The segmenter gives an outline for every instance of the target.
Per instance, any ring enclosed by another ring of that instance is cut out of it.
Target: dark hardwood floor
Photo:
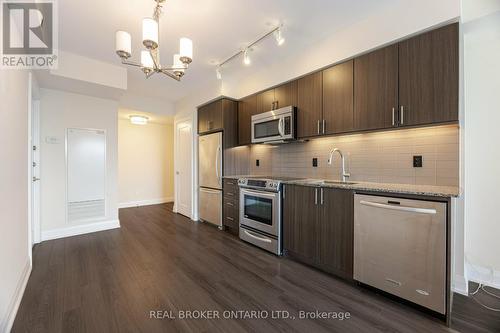
[[[500,332],[500,290],[486,287],[480,290],[475,295],[468,297],[457,294],[454,295],[453,306],[452,326],[463,332],[487,333],[488,332]],[[476,291],[478,286],[477,283],[469,282],[469,293]],[[482,306],[486,306],[492,308],[488,309]],[[492,311],[491,309],[496,309],[496,311]]]
[[[101,232],[40,243],[34,250],[34,266],[12,332],[163,332],[167,331],[198,332],[271,332],[275,331],[298,332],[449,332],[442,322],[428,315],[377,294],[370,290],[350,284],[285,258],[279,258],[242,242],[237,238],[206,224],[197,224],[182,216],[172,213],[170,204],[120,210],[121,229]],[[217,310],[222,318],[225,310],[272,311],[286,310],[296,319],[275,319],[271,318],[263,319],[150,319],[150,310],[170,311],[177,317],[184,310]],[[350,319],[298,319],[300,310],[309,311],[350,312]]]

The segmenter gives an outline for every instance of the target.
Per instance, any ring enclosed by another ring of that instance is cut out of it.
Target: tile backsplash
[[[339,154],[335,154],[332,166],[327,163],[330,150],[338,147],[345,155],[347,172],[351,173],[350,180],[359,181],[429,185],[440,185],[459,186],[459,128],[455,126],[441,126],[434,127],[350,135],[313,139],[307,142],[286,144],[277,146],[259,145],[233,148],[227,152],[226,157],[234,160],[235,167],[231,170],[226,170],[226,175],[246,174],[259,175],[290,176],[303,178],[340,179],[341,165]],[[419,168],[413,168],[413,156],[423,156],[423,166]],[[318,167],[312,167],[312,158],[318,158]],[[261,166],[255,165],[258,158]]]

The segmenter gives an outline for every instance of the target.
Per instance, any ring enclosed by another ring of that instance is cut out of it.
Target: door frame
[[[38,182],[38,189],[34,188],[33,177],[37,176],[33,172],[33,167],[32,163],[35,162],[33,158],[33,151],[31,151],[31,159],[30,163],[31,171],[30,183],[31,187],[31,202],[30,206],[32,210],[31,213],[31,224],[32,228],[31,232],[32,236],[32,245],[37,244],[41,242],[41,220],[40,211],[41,203],[40,190],[41,184],[39,179]],[[32,100],[31,121],[31,146],[37,146],[38,151],[38,168],[40,168],[40,160],[41,160],[40,151],[41,142],[40,139],[40,100]],[[39,169],[39,177],[40,175],[40,169]]]
[[[194,139],[197,134],[194,130],[194,123],[193,116],[182,117],[174,121],[174,190],[174,201],[173,212],[178,214],[178,209],[177,205],[179,196],[179,178],[177,173],[178,167],[178,163],[180,152],[178,145],[179,141],[178,134],[178,126],[182,124],[189,124],[191,127],[191,134],[192,138],[189,155],[190,156],[191,172],[191,209],[189,217],[192,220],[197,221],[197,211],[196,207],[197,193],[198,192],[194,190],[197,188],[197,169],[194,156],[196,151],[196,144]]]
[[[40,103],[38,95],[37,97],[38,86],[35,78],[32,72],[28,72],[27,104],[28,108],[27,117],[27,159],[28,163],[27,168],[27,185],[28,201],[27,199],[28,225],[28,252],[30,260],[30,264],[32,265],[32,250],[34,245],[41,242],[40,200],[40,192],[35,192],[33,188],[33,149],[34,145],[37,145],[37,149],[40,149]],[[36,138],[35,139],[33,131],[35,131]]]

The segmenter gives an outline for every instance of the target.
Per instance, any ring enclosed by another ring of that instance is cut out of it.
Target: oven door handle
[[[257,236],[252,233],[251,233],[246,230],[244,230],[244,233],[250,237],[251,237],[260,241],[267,243],[271,243],[273,242],[269,239]]]
[[[276,198],[277,194],[278,193],[269,193],[258,191],[251,190],[247,189],[242,189],[241,192],[243,194],[247,193],[260,196],[271,198]]]

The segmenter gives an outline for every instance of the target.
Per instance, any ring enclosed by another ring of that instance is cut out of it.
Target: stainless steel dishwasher
[[[354,279],[405,299],[445,315],[446,290],[446,203],[438,202],[356,194],[355,198],[354,215]]]

